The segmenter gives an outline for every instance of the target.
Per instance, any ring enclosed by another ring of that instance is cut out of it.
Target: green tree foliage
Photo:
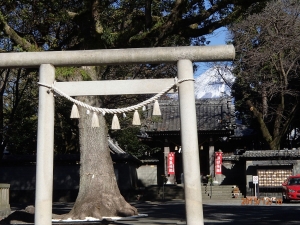
[[[263,137],[270,149],[280,149],[280,144],[287,133],[293,126],[293,122],[297,113],[299,112],[299,89],[300,79],[299,75],[300,65],[300,6],[299,1],[295,0],[271,1],[262,13],[249,15],[243,20],[231,26],[232,38],[237,51],[238,55],[235,65],[236,82],[233,88],[235,92],[236,105],[239,110],[247,114],[251,114],[259,128]]]
[[[117,1],[106,0],[102,1],[96,0],[91,1],[81,0],[53,0],[49,1],[23,0],[19,1],[1,1],[0,6],[0,51],[39,51],[84,49],[120,48],[190,45],[206,45],[205,35],[211,33],[216,29],[226,25],[238,18],[249,8],[254,12],[264,7],[266,0],[246,1],[219,0],[215,1],[186,1],[182,0],[172,1],[142,0],[143,1],[127,0]],[[96,74],[90,75],[82,69],[77,68],[83,76],[74,76],[76,68],[63,68],[58,70],[59,80],[93,80],[157,78],[162,76],[171,77],[176,76],[176,69],[171,65],[136,65],[132,66],[109,66],[96,68]],[[110,107],[116,107],[115,102],[118,102],[118,106],[140,101],[144,96],[135,98],[126,96],[121,98],[115,97],[102,97],[103,105]],[[63,118],[58,111],[56,118]],[[64,140],[61,136],[55,139]],[[59,141],[56,146],[62,145]],[[61,122],[56,127],[61,127]]]
[[[208,1],[188,1],[184,0],[170,1],[145,0],[141,1],[130,0],[114,1],[108,0],[100,1],[70,0],[72,1],[56,0],[46,1],[22,0],[20,1],[5,1],[0,4],[0,24],[3,31],[2,37],[10,36],[11,46],[17,50],[47,50],[109,48],[136,47],[165,46],[188,45],[192,42],[196,45],[206,44],[204,35],[212,33],[216,29],[226,25],[235,20],[251,6],[252,11],[261,9],[265,4],[264,0],[250,1],[214,0]]]
[[[2,139],[1,146],[1,154],[4,149],[12,153],[25,153],[34,154],[36,147],[36,138],[37,118],[36,114],[37,106],[37,83],[36,85],[37,78],[35,72],[31,70],[17,69],[6,69],[1,71],[1,85],[0,98],[2,102],[0,111],[1,115],[1,135]]]
[[[138,135],[140,135],[140,128],[135,126],[136,127],[131,127],[133,126],[120,130],[116,131],[111,134],[112,137],[116,136],[119,145],[127,152],[136,156],[136,157],[140,157],[146,154],[144,153],[152,150],[146,145],[141,144],[140,139],[139,141]]]

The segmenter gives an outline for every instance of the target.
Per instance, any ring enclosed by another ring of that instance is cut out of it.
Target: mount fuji
[[[195,98],[197,99],[212,98],[220,98],[222,97],[231,96],[231,87],[235,80],[235,78],[231,71],[232,68],[223,66],[215,66],[210,68],[203,73],[197,77],[195,79]],[[169,94],[167,95],[171,98],[177,99],[178,97],[178,93],[174,94]]]
[[[195,80],[195,97],[196,99],[207,98],[218,98],[226,96],[231,96],[231,89],[232,85],[234,82],[235,78],[231,71],[232,68],[223,66],[215,66],[211,68],[210,68],[202,74],[198,76]]]

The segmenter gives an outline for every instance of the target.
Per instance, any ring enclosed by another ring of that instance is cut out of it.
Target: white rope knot
[[[38,85],[41,86],[49,88],[47,91],[48,95],[50,92],[53,92],[53,89],[54,85],[52,84],[51,86],[40,82],[38,82]]]
[[[56,81],[55,79],[51,86],[51,90],[53,90],[55,86],[56,82]]]
[[[52,86],[39,82],[38,81],[38,85],[41,86],[49,88],[53,87]]]
[[[174,78],[175,86],[178,87],[179,87],[178,78],[176,77]]]
[[[56,80],[54,80],[54,81],[50,87],[49,88],[48,93],[52,92],[53,93],[54,92],[54,88],[56,83]]]
[[[195,79],[193,78],[188,78],[184,79],[178,80],[178,85],[183,82],[188,81],[195,81]]]

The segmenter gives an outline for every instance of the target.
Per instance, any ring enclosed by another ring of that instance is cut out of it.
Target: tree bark
[[[130,216],[138,214],[137,209],[131,206],[120,193],[114,172],[113,163],[110,155],[110,151],[108,146],[107,129],[104,116],[99,115],[99,119],[100,127],[94,128],[91,127],[92,116],[93,112],[87,113],[86,109],[79,107],[80,117],[79,122],[80,144],[81,159],[80,172],[80,183],[79,192],[75,203],[72,209],[69,213],[62,216],[61,218],[84,219],[87,217],[92,217],[101,219],[104,216]]]
[[[273,136],[271,135],[267,126],[264,120],[263,119],[263,114],[254,106],[250,100],[247,100],[247,103],[256,119],[259,124],[260,128],[260,130],[262,133],[262,135],[265,140],[269,146],[270,149],[273,150],[279,150],[280,148],[281,138],[282,140],[284,132],[275,132],[275,129],[278,129],[276,128],[274,128],[273,134],[274,134]],[[280,115],[281,117],[281,114]],[[277,116],[278,118],[278,115]]]

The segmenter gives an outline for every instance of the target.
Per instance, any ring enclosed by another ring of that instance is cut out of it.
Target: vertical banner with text
[[[175,154],[174,152],[170,152],[168,155],[168,174],[175,174]]]
[[[215,152],[215,174],[222,174],[222,156],[223,152]]]

